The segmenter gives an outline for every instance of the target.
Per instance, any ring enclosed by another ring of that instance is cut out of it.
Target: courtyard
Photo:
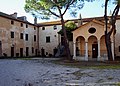
[[[94,68],[92,67],[88,68],[89,64],[88,65],[83,63],[80,67],[77,67],[65,65],[55,64],[56,60],[46,59],[0,59],[0,86],[77,86],[75,85],[80,86],[119,86],[120,78],[120,69],[118,68]],[[104,63],[98,63],[92,62],[93,63],[97,66]],[[84,65],[85,66],[87,67],[84,68]],[[82,66],[83,65],[83,68]]]

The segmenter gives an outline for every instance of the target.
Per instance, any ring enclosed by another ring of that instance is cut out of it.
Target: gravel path
[[[114,83],[120,82],[120,69],[86,69],[72,68],[60,65],[58,65],[54,64],[47,60],[12,60],[0,59],[0,86],[62,86],[71,85],[73,86],[79,84],[79,86],[116,86]],[[112,85],[100,85],[103,84],[108,84],[108,83]]]

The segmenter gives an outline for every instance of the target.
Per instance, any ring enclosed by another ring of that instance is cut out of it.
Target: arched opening
[[[88,39],[88,57],[95,58],[99,57],[98,56],[98,46],[97,37],[93,36],[90,36]]]
[[[108,54],[107,53],[105,41],[105,36],[103,35],[100,39],[100,45],[101,47],[100,48],[101,56],[104,57]]]
[[[77,36],[76,43],[76,55],[79,56],[85,56],[85,38],[83,36],[79,36],[78,38]]]

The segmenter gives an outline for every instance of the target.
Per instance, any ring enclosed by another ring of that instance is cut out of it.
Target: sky
[[[28,21],[32,23],[34,22],[34,17],[28,13],[26,13],[24,9],[25,1],[26,0],[0,0],[1,4],[0,2],[0,11],[7,14],[14,14],[12,13],[17,12],[19,18],[21,16],[26,16]],[[102,4],[104,4],[104,0],[97,0],[93,2],[85,2],[85,4],[83,8],[79,10],[78,14],[80,14],[81,14],[82,18],[98,17],[105,15],[104,14],[104,7],[102,7]],[[110,3],[108,7],[108,14],[110,14],[110,10],[113,11],[114,5]],[[75,19],[79,18],[79,15],[76,16],[78,17],[74,18],[70,16],[67,15],[63,18],[66,19]],[[38,24],[39,22],[43,22],[52,21],[56,19],[47,20],[44,20],[38,19]]]

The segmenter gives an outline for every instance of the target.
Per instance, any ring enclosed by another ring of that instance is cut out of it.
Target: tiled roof
[[[36,24],[33,24],[27,21],[25,21],[18,19],[15,18],[10,15],[6,14],[2,12],[0,12],[0,16],[6,18],[17,21],[25,23],[32,25],[36,26],[34,25]]]
[[[37,23],[43,26],[47,26],[56,25],[60,25],[61,23],[61,21],[60,20],[56,21],[53,21],[49,22]],[[82,21],[84,22],[88,22],[93,20],[94,19],[95,19],[102,22],[104,19],[104,17],[93,17],[91,18],[83,18]],[[65,20],[65,22],[70,21],[75,21],[73,22],[77,23],[79,19],[74,19],[70,20]],[[120,15],[116,18],[119,19],[120,19]]]

